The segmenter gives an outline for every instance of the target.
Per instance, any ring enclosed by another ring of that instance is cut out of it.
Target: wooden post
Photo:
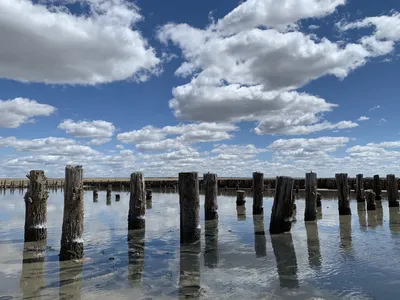
[[[180,243],[193,243],[199,241],[201,232],[200,221],[199,185],[197,172],[193,172],[189,173],[179,173],[179,187],[180,209]]]
[[[375,199],[376,201],[380,201],[382,199],[381,196],[381,187],[379,175],[374,175],[373,180],[373,189],[375,193]]]
[[[317,192],[317,208],[322,206],[321,199],[322,201],[322,195],[321,194]]]
[[[111,201],[112,186],[110,183],[107,188],[106,195],[107,200],[110,199]]]
[[[48,192],[46,188],[45,182],[47,178],[42,170],[32,170],[27,176],[29,179],[29,183],[27,192],[25,195],[25,205],[26,209],[25,214],[25,227],[24,236],[25,242],[45,240],[47,237],[47,206]]]
[[[93,191],[93,202],[98,202],[98,190],[96,189],[94,190]]]
[[[376,205],[375,201],[376,197],[375,193],[371,190],[367,190],[366,192],[365,190],[365,194],[367,202],[367,209],[368,211],[372,210],[376,210]]]
[[[67,164],[65,171],[64,208],[61,243],[60,258],[61,261],[82,258],[84,253],[83,237],[84,223],[84,202],[83,179],[83,171],[82,166],[73,167]]]
[[[236,205],[239,206],[244,206],[246,202],[245,199],[245,191],[241,190],[238,190],[237,192],[237,196]]]
[[[316,219],[316,213],[317,191],[317,177],[316,173],[306,173],[305,190],[305,200],[306,204],[305,211],[305,221],[315,221]]]
[[[152,200],[152,190],[151,189],[147,189],[146,192],[146,200]]]
[[[271,213],[270,229],[269,227],[270,234],[277,234],[286,232],[290,231],[291,227],[293,211],[292,195],[294,182],[293,178],[289,177],[285,177],[281,176],[276,178],[276,182],[275,191],[274,201]]]
[[[397,181],[395,177],[395,175],[391,174],[389,175],[387,175],[387,196],[388,194],[389,207],[399,207],[398,196],[398,186]]]
[[[365,202],[364,190],[363,183],[363,174],[357,174],[356,177],[356,196],[357,202]]]
[[[335,177],[337,186],[339,215],[351,215],[350,202],[349,203],[348,188],[348,183],[347,174],[343,173],[339,174],[336,174]]]
[[[264,181],[264,177],[263,173],[255,172],[253,174],[253,214],[263,214],[263,201]]]
[[[116,194],[115,197],[115,201],[118,201],[116,202],[120,201],[120,194]]]
[[[146,207],[145,196],[145,182],[143,172],[131,173],[130,186],[130,200],[129,207],[128,226],[129,230],[134,229],[140,229],[145,228],[145,211]]]
[[[208,173],[203,175],[204,186],[205,190],[205,200],[204,204],[205,220],[211,220],[218,219],[218,204],[217,200],[218,186],[218,182],[217,175]]]

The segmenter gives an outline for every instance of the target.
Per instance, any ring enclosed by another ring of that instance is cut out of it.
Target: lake
[[[127,227],[129,196],[128,192],[118,192],[122,199],[116,203],[114,191],[111,203],[107,204],[105,191],[100,191],[97,203],[93,202],[92,191],[85,191],[85,258],[80,261],[59,263],[58,258],[60,243],[63,212],[63,192],[51,191],[48,202],[48,238],[43,252],[32,251],[36,244],[23,242],[25,206],[23,198],[24,192],[4,190],[0,193],[0,299],[135,299],[139,300],[160,299],[398,299],[400,291],[400,208],[389,208],[386,199],[379,203],[376,211],[368,212],[354,200],[351,201],[352,216],[339,216],[337,202],[333,193],[323,199],[317,222],[304,222],[304,199],[297,199],[297,221],[293,224],[291,233],[271,236],[268,231],[273,197],[264,197],[264,216],[252,217],[252,197],[247,197],[246,212],[236,210],[236,196],[222,195],[218,197],[219,207],[219,221],[204,222],[204,195],[201,196],[201,216],[202,234],[201,245],[179,246],[179,198],[177,194],[153,192],[152,206],[146,210],[146,229],[128,232]]]

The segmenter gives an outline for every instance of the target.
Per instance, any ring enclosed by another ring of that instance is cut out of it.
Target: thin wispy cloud
[[[361,117],[356,120],[359,121],[366,121],[370,119],[369,117],[365,116],[361,116]]]
[[[369,109],[369,111],[373,111],[380,108],[380,105],[377,105]]]

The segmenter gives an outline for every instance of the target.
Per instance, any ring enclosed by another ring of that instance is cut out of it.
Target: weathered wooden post
[[[208,173],[203,175],[203,178],[205,190],[205,200],[204,204],[205,220],[211,220],[218,219],[218,204],[217,200],[218,186],[218,182],[217,175]]]
[[[347,175],[346,173],[343,173],[339,174],[335,174],[335,177],[337,186],[338,200],[338,205],[339,215],[351,215],[350,202],[349,203],[348,188],[348,184]]]
[[[375,198],[376,201],[378,201],[382,199],[381,196],[381,187],[379,175],[374,175],[373,180],[373,189],[376,195]]]
[[[98,190],[96,189],[94,190],[93,191],[93,202],[98,202]]]
[[[321,194],[317,192],[317,208],[322,206],[322,204],[321,199],[322,201],[322,195]]]
[[[146,192],[146,200],[152,200],[152,190],[151,189],[147,189]]]
[[[24,236],[25,242],[45,240],[47,237],[47,206],[48,192],[45,183],[47,178],[42,170],[32,170],[27,176],[29,179],[29,183],[27,192],[25,195],[25,227]]]
[[[316,173],[306,173],[305,190],[305,200],[306,204],[305,211],[305,215],[304,220],[307,221],[315,221],[316,219],[316,213],[317,191],[317,177]]]
[[[365,190],[365,194],[367,201],[367,211],[376,210],[376,205],[375,201],[376,197],[375,193],[371,190],[367,190],[366,192]]]
[[[120,201],[120,194],[116,194],[115,197],[115,201],[118,201],[116,202]]]
[[[83,171],[82,166],[73,167],[67,164],[65,171],[64,211],[61,242],[60,259],[61,261],[82,258],[84,253],[83,237],[84,223],[84,202],[83,179]]]
[[[112,186],[113,185],[109,184],[106,191],[106,196],[107,200],[111,200]]]
[[[264,215],[255,215],[253,216],[254,236],[254,248],[256,253],[256,257],[264,257],[267,255],[266,244],[266,240],[264,222]]]
[[[145,211],[146,207],[145,196],[145,182],[143,172],[131,173],[130,186],[130,200],[129,207],[128,226],[129,230],[134,229],[140,229],[145,228]]]
[[[397,181],[395,177],[395,175],[391,174],[389,175],[387,175],[387,193],[388,197],[389,207],[399,207],[398,196],[398,186]]]
[[[242,190],[238,190],[237,193],[236,205],[239,206],[244,206],[246,202],[245,199],[245,191]]]
[[[269,227],[270,234],[277,234],[286,232],[290,231],[291,227],[293,211],[292,195],[294,182],[293,178],[280,176],[276,178],[276,182],[275,191],[274,201],[271,213],[270,228]]]
[[[253,214],[263,214],[263,201],[264,181],[264,177],[263,173],[255,172],[253,174]]]
[[[363,174],[357,174],[356,177],[356,198],[357,202],[365,202],[364,190],[363,183]]]
[[[180,209],[180,239],[181,243],[192,243],[200,241],[200,235],[201,231],[200,222],[200,210],[199,191],[198,172],[190,172],[188,173],[179,173],[179,187]]]

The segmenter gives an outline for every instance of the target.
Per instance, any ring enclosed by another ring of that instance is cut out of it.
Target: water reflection
[[[376,201],[376,208],[375,213],[376,211],[376,216],[377,224],[382,226],[383,224],[383,212],[382,201]]]
[[[46,240],[38,242],[28,242],[24,243],[22,266],[22,272],[20,282],[20,287],[23,295],[23,299],[40,299],[40,292],[44,285],[44,278],[43,280],[45,255]]]
[[[321,220],[323,218],[322,211],[322,207],[317,207],[317,220]]]
[[[181,244],[180,251],[180,267],[179,290],[179,299],[198,299],[201,291],[200,286],[200,258],[201,246],[199,242],[192,244]]]
[[[59,261],[59,300],[74,299],[81,299],[82,282],[82,278],[83,260],[73,260],[69,261]]]
[[[309,221],[311,222],[305,222],[306,231],[307,235],[307,240],[308,256],[309,264],[311,268],[317,268],[321,267],[322,262],[322,258],[320,250],[320,244],[318,232],[318,227],[317,222],[313,221]]]
[[[389,227],[392,234],[400,232],[400,214],[399,207],[389,207]]]
[[[376,211],[367,211],[368,221],[368,226],[372,228],[376,228],[377,226],[377,220]]]
[[[340,215],[339,218],[339,224],[340,238],[341,248],[345,249],[346,250],[352,250],[352,234],[351,219],[351,215]]]
[[[262,257],[266,256],[267,251],[266,248],[266,240],[264,222],[264,216],[262,215],[253,215],[254,231],[254,246],[256,254],[256,257]]]
[[[109,206],[111,205],[111,195],[107,195],[106,198],[106,205]]]
[[[365,202],[357,202],[357,209],[359,222],[360,228],[363,231],[365,231],[367,227],[366,216],[366,211]]]
[[[214,220],[211,220],[205,221],[205,240],[204,259],[204,265],[210,268],[214,268],[218,266],[219,259],[219,255],[218,232],[218,219]]]
[[[146,209],[152,209],[153,205],[152,207],[152,198],[147,198],[146,201]]]
[[[246,219],[246,207],[244,206],[238,206],[236,207],[237,213],[237,220],[240,221],[245,221]]]
[[[291,233],[286,233],[282,234],[276,235],[271,235],[271,241],[277,265],[277,270],[281,287],[284,288],[295,289],[299,287],[297,272],[298,268],[297,264],[297,260],[292,237]]]
[[[136,286],[141,284],[144,268],[145,239],[145,228],[141,229],[133,230],[128,231],[128,280],[131,286]]]

